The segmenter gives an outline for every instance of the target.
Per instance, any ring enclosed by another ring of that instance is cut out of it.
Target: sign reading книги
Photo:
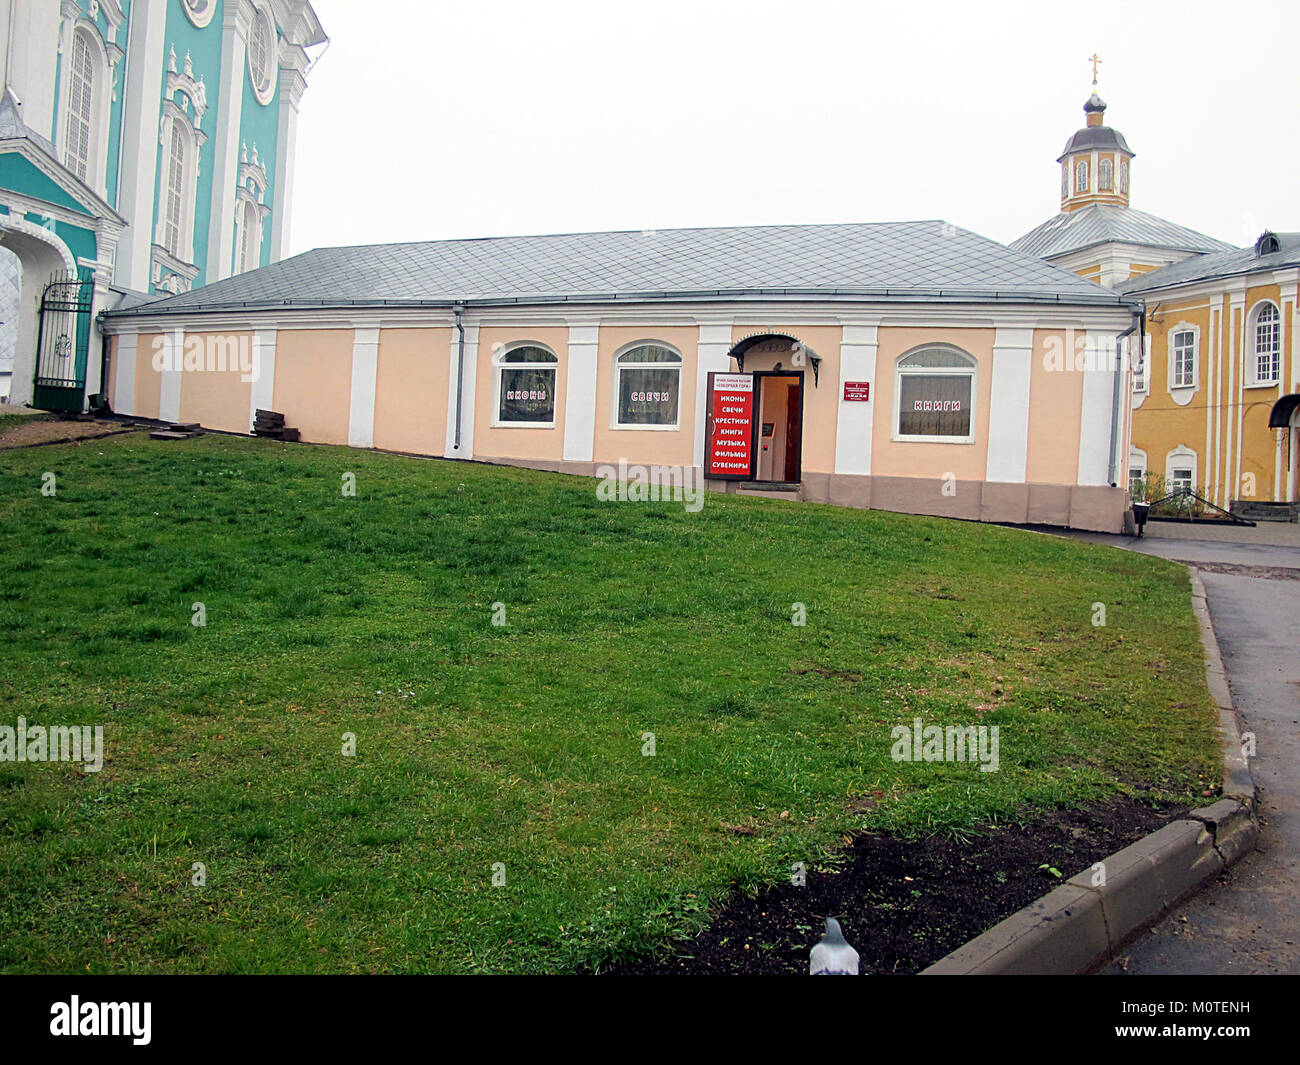
[[[752,477],[753,455],[754,380],[752,374],[711,372],[708,376],[707,445],[705,477],[715,479],[748,479]]]

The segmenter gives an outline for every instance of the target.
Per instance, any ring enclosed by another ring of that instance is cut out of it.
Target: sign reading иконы
[[[705,477],[715,479],[750,479],[753,463],[754,380],[752,374],[711,372],[708,376],[708,404],[707,449]]]

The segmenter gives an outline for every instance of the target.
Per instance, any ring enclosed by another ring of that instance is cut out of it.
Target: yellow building
[[[1143,353],[1133,369],[1132,444],[1128,458],[1130,484],[1148,474],[1161,474],[1167,487],[1189,487],[1221,507],[1265,502],[1290,503],[1297,501],[1297,411],[1300,406],[1300,374],[1295,359],[1300,253],[1300,234],[1263,234],[1252,249],[1242,249],[1129,206],[1134,154],[1119,131],[1104,124],[1105,103],[1097,96],[1095,90],[1084,106],[1087,124],[1070,138],[1061,156],[1061,211],[1011,246],[1140,300],[1145,304]]]

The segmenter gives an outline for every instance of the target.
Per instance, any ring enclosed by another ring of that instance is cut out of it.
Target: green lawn
[[[675,504],[598,502],[593,482],[543,473],[215,436],[169,445],[132,434],[86,444],[0,452],[0,724],[104,724],[108,757],[98,775],[65,764],[0,763],[0,969],[7,971],[561,971],[645,952],[701,925],[712,901],[783,878],[794,860],[831,864],[844,833],[861,828],[957,833],[1119,793],[1192,803],[1218,783],[1213,716],[1185,569],[1157,559],[1023,532],[926,518],[712,496],[699,514]],[[934,724],[998,724],[1001,767],[892,761],[890,728],[919,716]],[[57,496],[40,494],[44,472],[56,473]],[[191,886],[194,862],[207,866],[206,887]],[[342,756],[343,733],[356,734],[357,756]],[[793,603],[806,604],[807,625],[791,625]],[[356,473],[356,497],[340,493],[345,472]],[[655,733],[656,755],[642,756],[643,732]],[[204,603],[206,627],[191,625],[194,603]],[[1092,625],[1096,602],[1106,604],[1106,626]],[[493,863],[504,863],[506,884],[493,887]]]

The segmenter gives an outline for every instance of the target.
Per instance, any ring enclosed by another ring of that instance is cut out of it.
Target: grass
[[[845,833],[863,828],[954,834],[1120,793],[1190,803],[1218,782],[1212,713],[1185,569],[1157,559],[1030,533],[919,517],[714,496],[694,515],[675,503],[599,503],[590,481],[541,473],[213,436],[176,445],[131,436],[0,454],[0,548],[7,572],[0,593],[0,723],[104,724],[107,760],[97,775],[65,764],[0,763],[0,969],[11,972],[559,972],[642,955],[702,926],[714,901],[782,878],[796,859],[830,865]],[[919,716],[937,724],[999,724],[1001,768],[891,761],[891,727]],[[56,473],[57,495],[40,494],[43,472]],[[793,603],[806,604],[807,625],[792,626]],[[343,757],[344,732],[356,734],[356,757]],[[347,472],[356,474],[356,497],[340,493]],[[1096,602],[1106,604],[1106,626],[1092,625]],[[204,604],[206,627],[191,625],[195,603]],[[201,861],[207,886],[191,884]]]

